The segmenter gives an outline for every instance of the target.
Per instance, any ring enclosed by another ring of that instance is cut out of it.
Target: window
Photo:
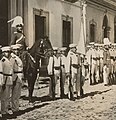
[[[71,17],[62,15],[62,46],[64,47],[68,47],[71,42],[72,44],[72,24],[73,18]]]
[[[103,27],[102,25],[103,31],[103,38],[107,38],[108,36],[108,19],[106,15],[105,15],[103,19]]]
[[[95,41],[96,37],[95,39],[96,31],[96,24],[93,18],[90,22],[90,42],[95,42]]]

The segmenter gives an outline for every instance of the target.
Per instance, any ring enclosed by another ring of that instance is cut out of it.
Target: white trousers
[[[105,65],[103,68],[103,78],[104,84],[109,84],[109,75],[110,71],[108,67]]]

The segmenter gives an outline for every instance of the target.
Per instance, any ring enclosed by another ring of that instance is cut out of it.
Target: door
[[[94,24],[90,24],[90,42],[95,42],[95,25]]]
[[[72,22],[68,21],[63,20],[63,47],[68,47],[71,42],[71,23]]]
[[[3,46],[8,45],[8,26],[7,22],[8,18],[8,0],[0,0],[0,45],[1,45]]]
[[[43,38],[45,36],[46,32],[45,26],[46,22],[46,17],[42,16],[35,15],[35,41],[41,39],[39,38]]]
[[[46,17],[44,16],[35,15],[35,41],[38,40],[39,40],[45,36],[46,36]],[[45,58],[42,58],[41,61],[40,75],[41,76],[47,76],[48,75],[47,72],[47,62]]]

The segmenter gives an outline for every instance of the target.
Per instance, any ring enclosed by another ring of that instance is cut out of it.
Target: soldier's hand
[[[13,86],[17,85],[16,84],[16,81],[13,81]]]
[[[67,79],[69,76],[70,78],[70,73],[69,72],[67,73],[66,74]]]
[[[4,83],[2,86],[2,90],[4,91],[6,87]]]
[[[52,75],[52,72],[47,73],[50,75]]]

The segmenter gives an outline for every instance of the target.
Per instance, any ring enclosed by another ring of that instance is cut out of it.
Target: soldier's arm
[[[50,57],[49,60],[48,67],[47,65],[48,74],[51,75],[52,74],[53,62],[53,57]]]
[[[70,71],[70,55],[68,55],[66,59],[65,67],[66,73],[69,73]]]

